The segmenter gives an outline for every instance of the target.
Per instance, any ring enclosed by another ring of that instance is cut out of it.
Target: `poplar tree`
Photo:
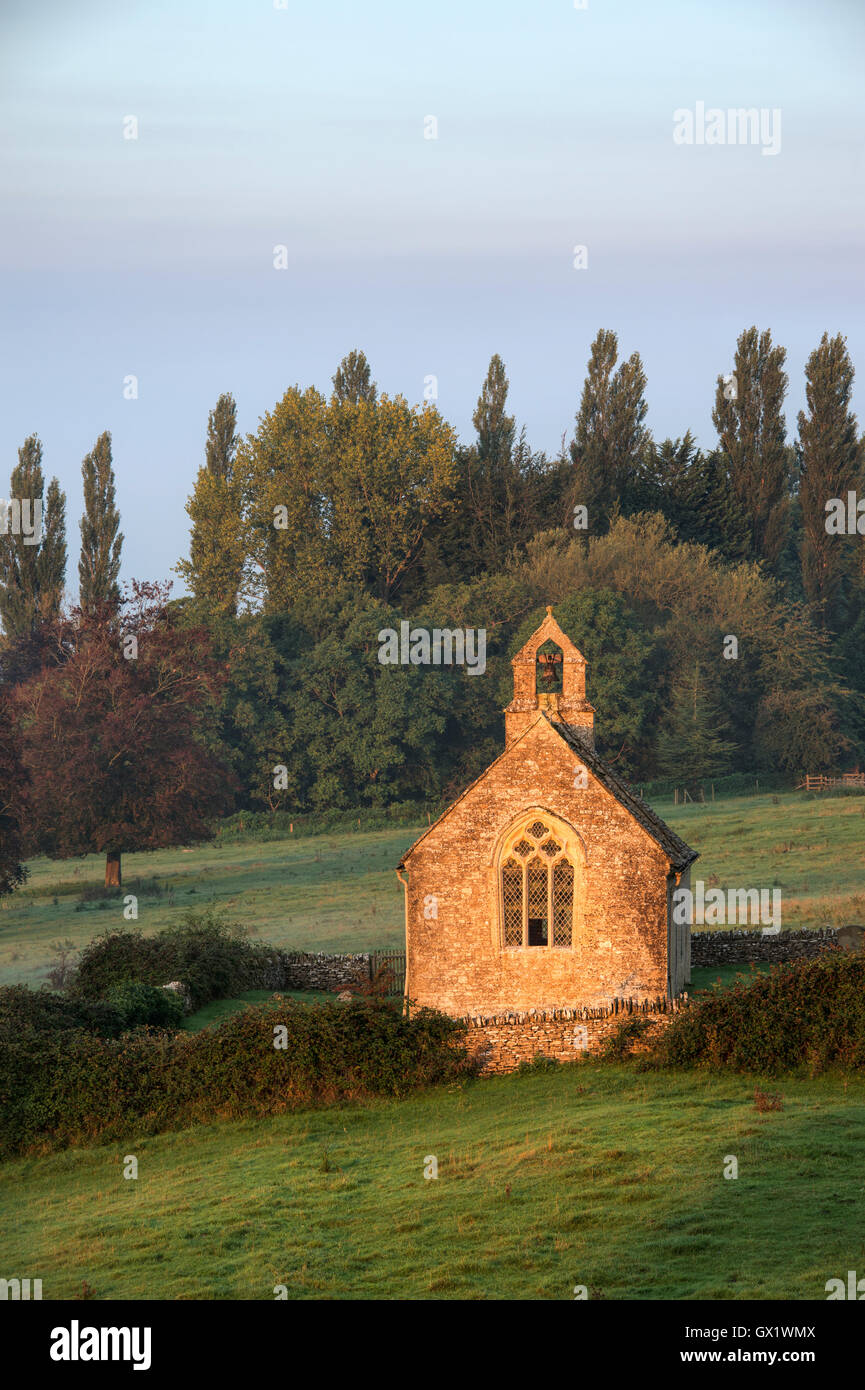
[[[612,513],[632,484],[650,436],[644,422],[648,407],[645,398],[646,377],[639,354],[635,352],[617,367],[618,341],[616,332],[601,329],[592,345],[574,436],[569,449],[572,466],[572,482],[569,491],[566,524],[570,524],[575,505],[584,505],[588,511],[588,529],[594,536],[606,530]]]
[[[81,549],[78,570],[81,608],[91,612],[105,604],[116,606],[120,598],[118,579],[123,536],[119,531],[119,513],[115,504],[115,481],[112,465],[111,434],[106,431],[99,436],[93,449],[82,461],[82,471],[85,511],[80,523]]]
[[[766,561],[771,569],[775,566],[783,548],[789,524],[790,498],[790,463],[783,407],[788,381],[784,368],[786,349],[773,345],[769,330],[760,333],[753,325],[738,337],[731,382],[718,376],[712,419],[719,436],[719,446],[726,459],[733,492],[750,521],[750,559]]]
[[[15,499],[26,504],[32,521],[38,518],[38,504],[42,505],[41,532],[36,527],[34,536],[13,533],[7,517],[0,518],[0,616],[7,638],[28,638],[36,631],[41,622],[54,619],[59,613],[63,595],[66,565],[65,496],[54,477],[45,493],[41,443],[36,435],[30,435],[18,452],[18,464],[11,474],[9,500]]]
[[[192,522],[189,560],[181,560],[175,568],[192,589],[194,617],[207,623],[236,616],[245,558],[240,483],[236,475],[235,465],[238,437],[236,430],[236,404],[231,394],[223,392],[209,415],[204,464],[198,471],[195,488],[185,507]]]
[[[817,605],[820,625],[838,630],[844,619],[845,589],[849,587],[855,552],[861,538],[826,533],[826,502],[833,498],[846,499],[847,493],[860,485],[862,478],[862,454],[857,437],[857,419],[850,407],[854,372],[843,335],[831,338],[824,332],[819,346],[810,354],[806,366],[806,410],[798,414],[800,453],[800,499],[803,531],[801,551],[802,579],[806,597]]]
[[[371,378],[371,370],[364,353],[358,350],[352,350],[340,363],[336,373],[332,379],[333,393],[337,401],[341,403],[357,404],[361,400],[375,402],[377,389]]]
[[[540,462],[529,450],[523,432],[517,441],[515,418],[506,411],[509,384],[504,364],[496,353],[491,359],[472,418],[477,434],[477,445],[461,452],[459,460],[461,467],[450,537],[453,549],[461,548],[469,555],[471,572],[498,569],[510,553],[533,529]]]
[[[494,354],[490,361],[486,377],[472,419],[478,435],[477,452],[479,461],[499,470],[505,469],[511,460],[515,434],[515,418],[506,413],[506,407],[509,384],[504,364],[498,354]]]

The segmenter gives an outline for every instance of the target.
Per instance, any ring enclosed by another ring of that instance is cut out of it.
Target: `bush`
[[[250,989],[282,986],[284,970],[281,954],[277,950],[245,941],[241,927],[226,922],[219,913],[210,908],[185,913],[179,925],[164,930],[152,937],[143,937],[139,930],[115,929],[102,935],[85,948],[69,989],[73,996],[80,999],[107,999],[112,990],[131,980],[159,987],[175,979],[183,984],[195,1009],[217,998],[227,998]]]
[[[630,1056],[635,1046],[642,1041],[650,1025],[649,1020],[639,1016],[632,1016],[625,1020],[604,1039],[599,1054],[604,1060],[621,1061]]]
[[[677,1015],[653,1047],[656,1058],[669,1065],[684,1067],[703,1066],[774,1075],[805,1066],[813,1075],[834,1066],[856,1069],[865,1067],[865,956],[829,951],[812,960],[802,960],[775,966],[769,973],[738,980],[732,987],[712,992]]]
[[[53,1036],[75,1030],[82,1030],[108,1037],[117,1037],[122,1030],[123,1020],[118,1011],[109,1004],[74,999],[46,989],[32,990],[22,985],[0,987],[0,1045],[28,1037]]]
[[[105,1002],[119,1014],[126,1029],[144,1026],[159,1028],[180,1028],[184,1017],[183,1000],[174,992],[138,981],[129,980],[112,988]]]
[[[431,1010],[420,1009],[408,1020],[398,1006],[378,1001],[305,1005],[278,998],[263,1006],[251,1006],[198,1033],[132,1032],[107,1040],[81,1028],[24,1032],[0,1041],[0,1153],[9,1155],[145,1134],[228,1118],[268,1115],[318,1104],[339,1103],[376,1095],[402,1096],[418,1088],[459,1079],[472,1071],[462,1041],[463,1025]]]
[[[535,1075],[557,1070],[561,1064],[557,1059],[542,1053],[536,1053],[531,1060],[521,1060],[516,1069],[518,1075]]]

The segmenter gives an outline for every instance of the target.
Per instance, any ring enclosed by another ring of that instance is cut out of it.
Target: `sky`
[[[853,405],[865,425],[865,329],[862,268],[865,219],[865,7],[856,0],[755,0],[707,3],[702,0],[536,0],[341,1],[325,0],[79,0],[3,0],[0,20],[0,497],[26,435],[40,434],[47,477],[56,475],[67,494],[70,597],[76,595],[82,459],[103,429],[111,430],[124,544],[122,578],[165,579],[188,548],[187,501],[203,458],[208,413],[223,390],[234,394],[243,434],[294,384],[327,390],[340,359],[354,347],[365,350],[380,390],[420,402],[426,378],[436,377],[439,408],[465,442],[490,355],[500,353],[511,381],[509,404],[533,447],[555,453],[572,430],[591,342],[600,327],[616,330],[622,356],[639,350],[647,373],[648,424],[658,439],[691,431],[705,448],[715,444],[711,415],[716,377],[730,371],[738,333],[754,323],[787,348],[789,438],[804,402],[804,365],[824,331],[844,333],[859,376]],[[780,112],[780,147],[771,154],[758,143],[676,143],[674,114],[699,105]]]

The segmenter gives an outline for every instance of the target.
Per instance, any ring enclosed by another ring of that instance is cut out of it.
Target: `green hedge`
[[[82,1029],[34,1030],[0,1040],[0,1155],[47,1151],[71,1145],[133,1137],[228,1118],[268,1115],[291,1109],[356,1100],[374,1095],[401,1096],[420,1087],[451,1081],[471,1072],[461,1037],[463,1025],[430,1010],[420,1010],[407,1020],[399,1006],[373,1001],[308,1005],[278,998],[267,1006],[248,1006],[219,1025],[196,1033],[134,1032],[109,1040]],[[287,1047],[274,1047],[276,1027],[286,1028]]]
[[[78,1000],[107,1000],[113,990],[132,980],[158,987],[179,980],[189,993],[193,1008],[201,1007],[213,999],[228,998],[252,988],[278,988],[282,983],[281,952],[243,939],[241,928],[226,923],[213,909],[186,912],[180,924],[145,938],[140,931],[118,928],[101,935],[85,948],[69,987],[71,995]]]
[[[678,1015],[655,1044],[654,1057],[663,1064],[681,1067],[709,1067],[774,1075],[804,1067],[813,1074],[836,1066],[851,1069],[865,1068],[865,956],[828,952],[813,960],[777,964],[771,971],[712,992]]]
[[[122,1014],[116,1007],[106,1002],[77,999],[46,989],[33,990],[23,985],[0,987],[0,1046],[24,1037],[46,1035],[55,1036],[64,1031],[82,1030],[108,1037],[118,1037],[123,1030],[124,1022]]]

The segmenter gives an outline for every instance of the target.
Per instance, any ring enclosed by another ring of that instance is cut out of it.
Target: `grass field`
[[[274,1286],[286,1284],[290,1299],[567,1299],[580,1283],[597,1299],[825,1299],[826,1280],[865,1267],[865,1190],[862,1165],[865,1079],[784,1079],[771,1086],[783,1094],[783,1110],[758,1114],[753,1101],[754,1082],[743,1077],[645,1074],[589,1061],[547,1073],[482,1080],[404,1100],[224,1124],[115,1145],[10,1162],[0,1169],[4,1269],[43,1279],[45,1299],[79,1298],[85,1283],[93,1299],[272,1299]],[[124,1157],[138,1156],[138,1180],[123,1180]],[[439,1177],[425,1181],[422,1170],[430,1155],[437,1157]],[[738,1179],[722,1176],[729,1155],[738,1158]]]
[[[124,892],[133,892],[143,879],[137,926],[149,933],[169,924],[190,907],[214,903],[246,925],[255,938],[300,950],[348,951],[404,945],[403,893],[393,868],[423,827],[230,844],[124,856]],[[656,803],[660,814],[702,854],[691,876],[726,887],[782,887],[783,924],[796,927],[865,922],[865,796],[805,798],[801,792],[777,796],[733,798],[703,805]],[[0,983],[41,983],[50,960],[52,943],[69,938],[78,948],[107,928],[123,924],[122,899],[80,903],[82,891],[100,886],[105,866],[98,856],[73,861],[34,860],[26,889],[0,901]]]

